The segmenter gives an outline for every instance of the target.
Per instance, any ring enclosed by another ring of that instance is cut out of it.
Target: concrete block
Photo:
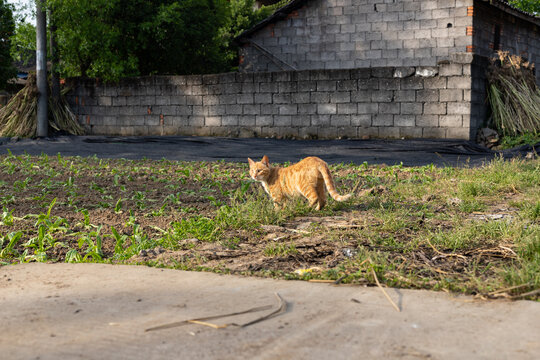
[[[421,138],[422,138],[422,128],[412,127],[399,127],[399,133],[400,138],[410,139]]]
[[[357,104],[358,110],[358,114],[377,114],[379,109],[379,104],[377,103],[359,103]]]
[[[194,116],[204,116],[205,114],[205,108],[202,106],[193,106],[192,108],[192,112]],[[166,109],[162,108],[161,107],[161,112],[162,112]],[[158,111],[160,110],[156,109],[156,113],[160,112]]]
[[[287,115],[275,115],[274,118],[274,126],[280,127],[285,126],[291,126],[292,122],[291,116]]]
[[[220,126],[222,125],[222,117],[206,117],[204,121],[205,121],[205,126]],[[229,123],[230,125],[234,125],[235,123],[231,119],[236,117],[228,116],[224,116],[223,118],[227,118],[230,122]]]
[[[243,106],[241,105],[226,105],[226,114],[231,115],[242,115],[243,113]]]
[[[351,116],[349,115],[331,115],[330,121],[330,125],[333,126],[337,127],[340,126],[349,126],[351,122]]]
[[[308,92],[295,92],[291,94],[291,102],[297,104],[305,103],[309,103],[310,101],[310,93]]]
[[[383,103],[379,104],[379,113],[382,114],[399,114],[400,112],[400,103],[390,102],[392,103]]]
[[[462,127],[463,123],[463,116],[461,115],[445,115],[440,117],[439,122],[440,126],[443,127]]]
[[[189,105],[196,105],[201,106],[203,105],[202,100],[202,96],[187,96],[186,99],[186,104]]]
[[[386,126],[393,126],[393,115],[389,114],[375,114],[372,118],[372,122],[373,126],[379,126],[377,127]]]
[[[445,128],[433,127],[425,127],[421,130],[423,130],[422,137],[425,138],[433,138],[442,139],[446,138],[446,130]]]
[[[243,114],[246,115],[255,115],[260,114],[260,109],[261,105],[257,104],[255,105],[243,105]]]
[[[463,73],[463,66],[462,64],[454,63],[444,63],[439,66],[439,72],[440,76],[461,76]]]
[[[379,89],[384,90],[399,90],[400,88],[400,81],[399,79],[385,78],[383,79],[379,79]]]
[[[318,90],[316,85],[317,85],[316,81],[299,81],[297,87],[298,91],[304,92],[305,91],[310,92]]]
[[[261,104],[261,114],[264,115],[274,115],[278,114],[278,106],[273,104]]]
[[[176,115],[184,116],[188,116],[193,115],[192,106],[177,106],[176,109]]]
[[[321,139],[335,139],[337,136],[337,129],[334,127],[320,127],[322,128],[318,128],[318,138]]]
[[[472,134],[471,129],[468,127],[450,127],[446,129],[446,138],[453,139],[474,140],[474,134]]]
[[[342,103],[338,104],[337,105],[337,114],[356,114],[357,112],[357,104],[355,103]]]
[[[311,115],[310,118],[311,126],[325,127],[329,127],[331,119],[331,115]]]
[[[335,91],[337,87],[336,81],[317,81],[317,91]]]
[[[379,83],[378,79],[374,78],[370,78],[372,79],[359,79],[358,82],[358,89],[361,90],[378,90],[379,88]]]
[[[446,89],[447,87],[447,77],[437,76],[433,77],[424,79],[424,88],[427,89]]]
[[[285,105],[279,105],[278,108],[279,109],[278,111],[279,115],[295,115],[298,113],[298,109],[297,104],[289,104]]]
[[[403,79],[401,83],[400,89],[403,90],[415,90],[422,89],[424,88],[423,79],[420,77],[418,77],[414,76],[416,77],[411,77]]]
[[[240,94],[236,95],[237,97],[237,104],[253,104],[254,102],[254,95],[251,93],[247,94]]]
[[[278,85],[278,91],[279,93],[283,93],[296,92],[297,90],[297,82],[294,82],[291,81],[287,82],[279,82]]]
[[[447,113],[447,108],[446,103],[441,103],[437,102],[433,103],[434,102],[427,102],[429,103],[424,103],[424,108],[423,113],[427,115],[431,115],[434,114],[439,115],[443,115]]]
[[[393,91],[381,90],[380,90],[372,92],[371,98],[373,102],[391,102],[393,99]]]
[[[225,105],[229,105],[236,104],[237,100],[237,96],[235,95],[221,95],[219,98],[219,104]],[[187,102],[187,97],[186,99],[186,104]]]
[[[416,119],[415,115],[411,115],[395,114],[393,120],[394,118],[394,126],[403,127],[414,127]]]
[[[241,93],[246,94],[252,94],[259,91],[259,83],[241,83]]]
[[[337,112],[337,106],[336,104],[332,104],[328,103],[330,104],[318,104],[317,107],[317,114],[336,114]]]
[[[470,89],[472,85],[472,78],[469,76],[451,76],[453,77],[448,77],[447,84],[447,88],[450,89]]]
[[[333,103],[349,103],[351,100],[351,96],[350,92],[332,92],[334,93],[330,93],[330,102]]]
[[[346,91],[357,90],[358,84],[356,80],[339,80],[341,81],[337,81],[337,91]]]
[[[280,94],[282,93],[276,93],[278,94],[273,94],[273,103],[276,104],[290,104],[291,102],[291,95],[290,93],[286,93]]]
[[[439,125],[439,116],[437,115],[416,115],[416,121],[415,119],[416,126],[421,127],[438,127]]]
[[[256,115],[255,118],[255,122],[256,126],[272,126],[273,124],[273,116],[271,115]]]
[[[394,99],[392,99],[396,102],[414,102],[416,97],[416,91],[414,90],[396,90],[398,91],[394,91]]]
[[[408,115],[413,115],[422,114],[423,110],[423,107],[421,103],[413,102],[409,102],[411,103],[401,103],[401,114]]]
[[[278,91],[278,83],[274,82],[270,82],[268,83],[260,83],[259,88],[260,93],[269,93],[267,92],[273,93],[277,93]]]
[[[435,89],[424,89],[422,90],[418,90],[416,93],[416,101],[421,102],[432,102],[439,101],[439,90]]]
[[[316,114],[317,108],[317,104],[309,103],[305,104],[298,104],[298,114]]]
[[[330,94],[332,93],[326,92],[312,92],[310,95],[310,101],[313,103],[319,104],[322,103],[329,103],[330,101]]]
[[[396,139],[400,137],[400,132],[399,128],[395,127],[380,127],[379,130],[379,137],[383,138],[387,138]]]
[[[318,127],[308,126],[306,127],[300,127],[298,130],[298,135],[300,139],[317,139],[318,137]]]
[[[254,96],[254,103],[257,104],[268,104],[272,103],[272,94],[270,93],[255,93]]]
[[[351,115],[351,124],[352,126],[363,127],[370,127],[372,124],[372,115],[370,114],[359,114],[357,115]]]
[[[349,126],[341,126],[337,128],[337,134],[338,138],[343,139],[353,139],[357,138],[357,127]]]
[[[471,104],[466,102],[448,102],[447,105],[447,114],[452,115],[469,115],[471,112]]]
[[[447,102],[455,102],[462,101],[463,99],[463,90],[461,89],[443,89],[439,90],[440,97],[440,101]]]

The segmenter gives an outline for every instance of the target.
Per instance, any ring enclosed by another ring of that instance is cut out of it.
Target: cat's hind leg
[[[320,210],[324,205],[323,203],[321,207],[320,197],[319,199],[317,188],[312,186],[305,186],[302,190],[302,195],[308,200],[310,207],[317,209],[315,210]]]
[[[316,189],[319,205],[317,210],[323,209],[326,204],[327,196],[324,180],[321,177],[317,183]]]

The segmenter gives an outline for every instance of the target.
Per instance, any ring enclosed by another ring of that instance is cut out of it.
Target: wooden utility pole
[[[47,69],[46,18],[45,7],[44,0],[36,0],[36,78],[38,94],[37,109],[37,137],[48,137],[48,94]]]

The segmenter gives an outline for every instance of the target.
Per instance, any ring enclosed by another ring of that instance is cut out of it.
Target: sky
[[[35,0],[5,0],[5,2],[14,5],[15,9],[15,13],[14,14],[16,18],[20,16],[24,16],[26,22],[30,22],[35,23],[35,18],[33,13],[35,6]]]

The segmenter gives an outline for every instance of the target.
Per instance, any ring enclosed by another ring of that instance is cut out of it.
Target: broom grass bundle
[[[534,65],[515,55],[511,55],[507,52],[498,51],[498,59],[492,61],[488,71],[488,98],[491,108],[493,125],[502,136],[517,136],[525,134],[540,135],[540,89],[537,87],[533,71]]]
[[[37,129],[37,102],[38,94],[35,74],[29,74],[27,82],[24,88],[17,93],[4,107],[0,108],[0,136],[13,137],[35,137]],[[77,120],[69,105],[62,95],[58,101],[49,96],[48,102],[49,118],[49,130],[58,131],[64,131],[74,135],[82,135],[84,130]]]

